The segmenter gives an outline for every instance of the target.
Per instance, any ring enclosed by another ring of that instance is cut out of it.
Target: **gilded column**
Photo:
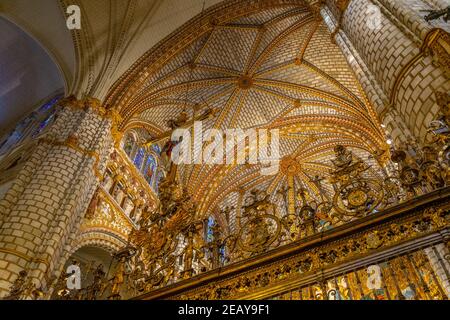
[[[55,122],[44,137],[40,139],[33,151],[33,154],[18,175],[12,186],[0,204],[2,211],[0,223],[0,297],[5,296],[21,271],[26,271],[28,279],[36,288],[42,288],[44,292],[63,264],[71,243],[76,235],[82,219],[92,197],[100,182],[113,141],[111,134],[114,115],[103,109],[98,100],[89,98],[81,101],[70,97],[59,102],[59,108]]]
[[[288,178],[288,214],[292,216],[296,215],[295,214],[295,193],[294,176],[292,175],[288,175],[287,180]]]
[[[341,20],[334,17],[344,17],[335,7],[335,13],[332,12],[329,7],[325,7],[321,10],[321,14],[329,30],[332,34],[332,41],[339,47],[346,58],[368,99],[378,114],[381,122],[384,124],[387,135],[395,145],[399,145],[411,139],[412,135],[406,124],[404,122],[402,117],[398,115],[395,109],[389,107],[390,102],[383,90],[347,36],[340,29]]]

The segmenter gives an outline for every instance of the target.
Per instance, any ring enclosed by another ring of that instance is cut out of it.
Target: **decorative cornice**
[[[137,169],[135,166],[121,148],[118,148],[115,150],[121,161],[122,162],[126,165],[132,178],[138,181],[140,185],[154,202],[156,203],[158,202],[158,198],[153,189],[149,186],[147,182]]]
[[[15,250],[3,248],[0,248],[0,252],[8,254],[11,254],[21,258],[29,262],[42,263],[48,266],[49,266],[49,262],[47,260],[36,258],[31,257],[25,254]]]

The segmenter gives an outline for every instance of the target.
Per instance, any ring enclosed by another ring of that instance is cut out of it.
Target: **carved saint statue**
[[[93,219],[95,216],[96,210],[100,201],[100,199],[99,190],[97,189],[92,198],[85,215],[85,218],[89,220]]]
[[[183,275],[185,279],[190,278],[192,275],[192,266],[194,254],[194,245],[193,236],[190,236],[187,238],[188,242],[184,250],[184,273]]]

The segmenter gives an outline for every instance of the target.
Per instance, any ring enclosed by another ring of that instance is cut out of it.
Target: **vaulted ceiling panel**
[[[335,145],[343,144],[351,149],[356,156],[373,165],[374,174],[378,167],[374,160],[368,160],[369,151],[386,148],[383,132],[356,83],[356,79],[344,56],[332,42],[330,33],[303,1],[290,0],[292,4],[274,4],[257,10],[252,6],[244,16],[242,7],[224,7],[221,16],[202,15],[195,22],[210,29],[198,33],[186,32],[183,36],[191,42],[184,47],[179,45],[183,39],[181,31],[176,41],[169,38],[165,46],[173,49],[165,58],[165,66],[160,68],[142,62],[141,69],[150,73],[144,78],[135,77],[135,86],[126,90],[127,95],[118,96],[120,101],[115,101],[124,116],[124,124],[132,119],[141,119],[152,122],[161,127],[162,131],[169,132],[165,122],[170,119],[176,119],[184,110],[190,118],[210,108],[214,110],[214,115],[203,123],[203,130],[211,128],[229,129],[234,128],[275,128],[280,130],[280,152],[282,158],[291,157],[301,168],[293,182],[299,187],[305,187],[317,196],[317,188],[311,179],[317,175],[325,177],[329,176]],[[273,176],[261,176],[261,166],[252,164],[238,165],[221,165],[199,164],[179,166],[180,178],[198,204],[200,213],[210,213],[228,205],[236,205],[237,196],[227,197],[230,193],[239,190],[246,192],[257,187],[269,190],[273,199],[277,198],[280,189],[287,188],[288,178],[281,170]],[[148,61],[163,59],[156,50],[153,57],[151,53],[147,56]],[[324,182],[324,188],[330,192],[332,187]]]

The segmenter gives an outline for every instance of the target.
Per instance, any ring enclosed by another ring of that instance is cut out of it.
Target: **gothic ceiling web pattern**
[[[339,48],[332,43],[330,32],[304,1],[276,1],[271,4],[246,11],[242,9],[219,18],[204,15],[203,19],[210,22],[205,32],[198,32],[191,42],[179,49],[179,43],[172,42],[172,55],[158,68],[139,69],[140,85],[133,85],[121,94],[120,106],[124,121],[123,127],[129,128],[133,125],[147,128],[153,135],[168,131],[167,121],[176,118],[184,110],[191,116],[200,114],[210,108],[219,110],[214,118],[203,123],[203,131],[212,128],[279,128],[281,136],[281,156],[294,158],[301,168],[294,178],[294,183],[318,197],[318,191],[311,179],[316,176],[327,176],[330,169],[333,149],[338,144],[345,145],[358,157],[370,163],[372,174],[377,175],[377,163],[370,154],[387,148],[384,135],[377,118]],[[286,186],[288,177],[281,170],[276,176],[261,176],[259,165],[183,165],[180,169],[180,178],[199,205],[200,212],[208,214],[226,205],[236,205],[237,193],[255,188],[263,188],[271,192],[273,199],[277,201],[277,190]],[[169,38],[168,42],[177,40]]]

